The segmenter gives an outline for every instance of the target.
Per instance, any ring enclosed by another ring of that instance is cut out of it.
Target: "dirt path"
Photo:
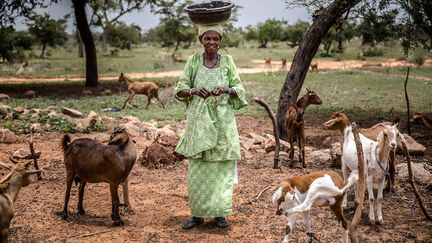
[[[390,59],[385,61],[363,61],[357,60],[335,61],[331,61],[327,60],[323,61],[318,61],[318,70],[340,69],[341,70],[358,69],[364,67],[376,67],[380,68],[391,67],[399,67],[414,66],[414,64],[394,59]],[[64,75],[64,76],[40,78],[36,77],[0,77],[0,83],[23,83],[46,82],[55,82],[68,80],[69,81],[81,81],[85,79],[85,76],[81,75]],[[272,62],[272,70],[266,69],[263,60],[251,60],[257,66],[254,68],[238,68],[238,72],[241,74],[246,74],[261,73],[280,70],[281,66],[281,62],[275,61]],[[129,77],[134,79],[149,78],[179,77],[181,73],[181,70],[173,70],[175,71],[159,72],[133,73],[128,73]],[[98,80],[114,80],[118,78],[118,76],[100,76]],[[427,80],[432,80],[432,77],[416,76],[416,78]],[[432,59],[430,59],[423,65],[432,67]],[[287,70],[289,70],[291,63],[287,61]]]

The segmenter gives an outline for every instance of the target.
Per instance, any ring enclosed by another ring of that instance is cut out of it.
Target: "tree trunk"
[[[85,1],[79,0],[72,0],[74,7],[75,14],[76,18],[77,27],[82,40],[84,44],[86,57],[86,78],[85,87],[94,87],[98,85],[98,76],[97,61],[96,50],[93,38],[88,23],[86,16],[85,7]]]
[[[287,131],[285,125],[285,114],[287,111],[290,104],[295,103],[297,99],[307,73],[310,64],[317,51],[324,36],[337,20],[343,14],[359,2],[361,0],[334,0],[329,6],[320,10],[312,25],[309,29],[296,52],[291,66],[281,91],[278,104],[277,117],[279,132],[282,139],[287,139]]]
[[[45,51],[46,47],[46,45],[44,42],[42,45],[42,49],[41,53],[40,58],[44,58]]]
[[[78,56],[79,58],[83,58],[84,56],[84,45],[81,37],[80,36],[79,32],[76,32],[76,38],[78,46]]]
[[[108,46],[106,34],[105,28],[104,28],[102,33],[101,38],[102,49],[103,53],[106,53],[108,50]]]

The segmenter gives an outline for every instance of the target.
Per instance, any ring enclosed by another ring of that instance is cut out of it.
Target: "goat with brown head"
[[[315,104],[318,105],[322,104],[320,97],[313,91],[306,87],[307,93],[300,98],[297,102],[289,107],[285,117],[287,132],[288,130],[288,141],[290,144],[289,159],[293,160],[294,154],[294,142],[297,142],[299,149],[299,159],[302,163],[303,168],[307,167],[306,166],[305,161],[304,142],[305,144],[304,124],[303,117],[305,109],[311,104]]]
[[[78,198],[78,213],[85,214],[83,203],[84,189],[87,182],[94,183],[106,182],[110,184],[110,188],[112,203],[112,212],[111,216],[115,226],[119,226],[124,224],[120,218],[119,209],[120,203],[118,195],[118,188],[121,183],[123,186],[125,204],[129,204],[127,183],[127,179],[136,159],[136,151],[134,142],[129,136],[124,127],[117,127],[111,135],[108,145],[102,144],[92,139],[86,138],[79,138],[70,143],[70,139],[68,135],[64,135],[62,142],[67,178],[67,187],[65,197],[65,202],[62,216],[63,220],[68,218],[68,203],[72,184],[74,180],[80,183]]]
[[[6,164],[1,162],[0,163],[1,166],[6,168],[11,171],[5,177],[0,180],[0,242],[7,242],[8,234],[8,230],[10,226],[11,221],[14,216],[14,204],[17,199],[20,189],[30,184],[30,180],[29,175],[37,173],[41,171],[28,168],[32,161],[26,162],[20,162],[15,165]]]

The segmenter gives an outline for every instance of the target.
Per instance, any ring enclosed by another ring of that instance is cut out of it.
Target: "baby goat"
[[[293,160],[294,154],[294,142],[298,142],[299,152],[299,159],[302,163],[303,168],[306,168],[305,159],[304,145],[305,141],[304,126],[303,115],[306,108],[311,104],[315,104],[319,105],[323,103],[322,102],[319,96],[313,91],[307,88],[307,93],[300,98],[297,102],[289,107],[285,117],[287,131],[288,133],[288,141],[290,144],[289,159]]]
[[[6,164],[0,162],[0,165],[12,171],[0,180],[0,242],[8,242],[8,230],[10,226],[11,221],[14,216],[14,204],[17,199],[20,189],[30,184],[30,180],[29,175],[34,174],[40,172],[39,170],[32,170],[28,167],[32,161],[22,162],[18,163],[14,166]]]
[[[148,102],[145,108],[146,111],[147,109],[150,104],[152,98],[156,98],[165,110],[165,106],[163,101],[159,98],[158,93],[159,87],[156,83],[152,82],[135,82],[126,77],[122,72],[119,77],[118,82],[122,83],[123,82],[127,84],[128,90],[129,95],[122,108],[123,109],[124,109],[128,101],[130,104],[132,99],[136,94],[143,94],[147,96],[148,98]]]
[[[68,218],[68,205],[71,187],[74,179],[76,183],[80,182],[78,198],[78,214],[85,214],[83,203],[84,189],[87,182],[92,183],[106,182],[110,184],[110,188],[112,203],[112,212],[111,217],[114,222],[114,226],[120,226],[125,224],[120,218],[119,209],[120,203],[118,195],[118,187],[122,182],[125,199],[125,203],[129,203],[128,195],[127,178],[136,160],[136,151],[134,142],[129,136],[124,127],[117,127],[111,136],[108,145],[102,144],[92,139],[86,138],[79,138],[70,143],[70,139],[68,135],[64,135],[62,139],[62,144],[67,176],[67,187],[65,197],[65,202],[62,216],[63,220]]]
[[[337,218],[341,226],[342,236],[342,242],[348,242],[348,223],[343,214],[342,200],[344,192],[358,181],[358,174],[352,172],[345,186],[342,177],[334,171],[317,171],[301,176],[296,176],[289,179],[273,194],[272,202],[277,205],[276,215],[280,215],[285,214],[289,217],[283,242],[289,243],[289,234],[294,228],[297,219],[298,213],[303,213],[303,219],[306,227],[309,243],[312,239],[312,235],[309,218],[310,216],[310,209],[314,207],[329,206]]]

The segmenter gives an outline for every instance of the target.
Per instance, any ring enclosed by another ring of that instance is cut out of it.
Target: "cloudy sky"
[[[284,0],[229,0],[234,4],[243,7],[238,10],[238,22],[234,24],[238,27],[245,27],[249,25],[255,25],[270,18],[274,18],[280,20],[286,20],[290,23],[294,23],[298,20],[310,20],[311,18],[305,9],[293,8],[287,8],[287,5]],[[139,12],[133,12],[122,17],[121,20],[129,24],[134,23],[138,25],[144,30],[157,26],[159,22],[159,16],[150,13],[149,8],[146,8]],[[71,0],[62,0],[57,4],[52,4],[50,7],[43,11],[47,12],[55,18],[60,18],[72,11],[72,5]],[[22,22],[22,20],[17,20],[16,27],[18,29],[26,29],[25,25]],[[73,28],[72,21],[70,21],[68,32],[72,32]],[[204,2],[199,0],[193,0],[197,3]]]

